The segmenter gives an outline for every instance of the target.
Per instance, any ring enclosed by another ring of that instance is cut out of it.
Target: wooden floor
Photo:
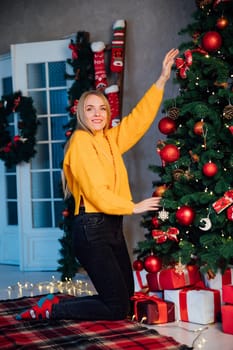
[[[18,266],[4,265],[0,265],[0,300],[12,298],[17,298],[23,296],[32,296],[40,294],[44,294],[56,291],[57,286],[64,285],[60,283],[60,273],[54,271],[29,272],[20,272]],[[194,349],[213,350],[233,350],[233,335],[225,334],[222,331],[221,323],[217,323],[212,325],[201,325],[184,322],[175,322],[164,325],[150,326],[147,327],[156,329],[161,334],[171,336],[180,342],[194,347]],[[83,293],[93,293],[93,287],[85,274],[77,274],[73,281],[67,283],[65,288],[63,291],[72,294],[82,296]]]

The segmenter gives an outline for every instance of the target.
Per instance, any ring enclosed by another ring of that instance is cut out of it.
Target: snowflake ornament
[[[169,217],[169,212],[168,212],[163,208],[162,210],[158,212],[158,218],[163,221],[167,220]]]

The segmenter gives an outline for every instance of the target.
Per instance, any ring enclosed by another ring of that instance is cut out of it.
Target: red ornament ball
[[[133,268],[135,271],[139,271],[143,270],[144,266],[143,261],[139,259],[138,259],[134,261],[133,264]]]
[[[225,29],[228,25],[229,23],[228,19],[226,17],[222,16],[219,18],[218,19],[216,23],[216,27],[221,30]]]
[[[202,170],[204,175],[208,177],[212,177],[216,175],[218,171],[218,168],[216,164],[210,161],[210,162],[207,163],[203,165]]]
[[[70,214],[68,209],[64,209],[62,212],[63,217],[68,217],[69,215]]]
[[[176,218],[179,224],[186,226],[190,225],[194,220],[195,216],[195,212],[194,211],[190,206],[186,205],[184,205],[177,210],[176,214]]]
[[[173,162],[178,160],[180,156],[180,152],[177,146],[176,146],[172,144],[168,144],[162,148],[160,152],[161,159],[166,162]]]
[[[231,126],[229,126],[229,130],[233,136],[233,125]]]
[[[203,121],[199,121],[195,123],[193,130],[196,135],[201,135],[199,136],[203,135],[203,129],[204,123]]]
[[[151,256],[146,257],[144,261],[144,267],[147,272],[152,273],[158,272],[162,267],[162,262],[160,258],[153,255],[149,255]]]
[[[229,206],[231,207],[227,208],[227,209],[226,213],[228,220],[233,221],[233,206]]]
[[[172,119],[169,117],[165,117],[161,119],[158,124],[158,129],[159,127],[160,132],[166,135],[168,135],[174,133],[176,129],[176,122]]]
[[[213,52],[217,50],[221,47],[222,43],[222,38],[220,34],[218,32],[214,31],[210,31],[205,34],[204,35],[202,39],[202,45],[205,50],[209,52]]]
[[[65,135],[68,139],[72,134],[72,130],[67,130],[65,134]]]
[[[153,217],[151,220],[151,221],[153,228],[159,228],[160,224],[160,222],[158,218],[157,217]]]

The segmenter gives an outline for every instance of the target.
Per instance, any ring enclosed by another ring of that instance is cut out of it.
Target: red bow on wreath
[[[75,99],[73,105],[70,109],[71,114],[75,115],[77,113],[77,109],[79,100],[77,99]]]
[[[72,59],[74,60],[78,59],[78,49],[77,47],[73,42],[72,40],[68,47],[72,50]]]
[[[177,235],[179,234],[179,230],[175,227],[170,227],[167,231],[157,230],[152,230],[152,235],[154,239],[155,239],[158,244],[163,243],[167,241],[167,239],[174,240],[174,241],[178,241]]]
[[[192,54],[191,50],[186,50],[184,53],[184,58],[178,57],[175,61],[176,66],[179,71],[179,74],[182,79],[185,79],[187,76],[186,72],[192,64]]]

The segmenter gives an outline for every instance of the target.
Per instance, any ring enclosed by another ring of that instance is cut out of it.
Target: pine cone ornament
[[[229,104],[230,105],[225,106],[223,110],[223,118],[229,120],[233,119],[233,105]]]
[[[168,117],[169,117],[174,120],[178,119],[179,115],[179,109],[176,107],[171,107],[168,111]]]
[[[179,181],[180,177],[184,175],[184,170],[180,169],[175,169],[173,172],[173,177],[175,181]]]

